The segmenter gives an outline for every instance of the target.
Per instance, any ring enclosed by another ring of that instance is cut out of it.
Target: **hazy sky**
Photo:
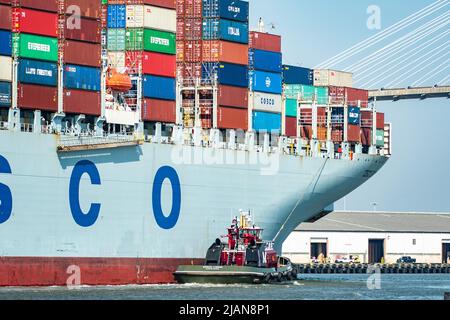
[[[345,202],[347,210],[373,210],[372,203],[378,202],[377,210],[400,211],[419,211],[450,212],[450,101],[446,99],[433,99],[422,101],[415,100],[407,101],[378,103],[378,109],[386,114],[386,122],[393,122],[393,155],[387,164],[374,178],[347,197]],[[375,1],[359,0],[316,0],[312,1],[292,0],[250,0],[251,12],[251,27],[256,27],[259,17],[263,17],[267,26],[275,25],[275,33],[283,35],[283,61],[287,63],[312,67],[380,31],[367,28],[367,8],[371,5],[377,5],[381,11],[381,28],[387,28],[398,21],[431,4],[436,1],[414,0],[379,0]],[[427,82],[431,85],[443,79],[450,73],[448,65],[436,70],[436,77]],[[439,55],[435,59],[449,58],[449,50]],[[344,201],[340,200],[336,205],[336,209],[344,209]],[[403,83],[399,80],[399,85],[404,86],[412,84],[412,79]],[[445,9],[431,16],[426,22],[443,13]],[[413,62],[406,57],[399,60],[404,63]],[[411,32],[416,27],[410,27],[407,32]],[[431,68],[439,66],[439,60]],[[441,40],[449,41],[448,35]],[[423,52],[436,47],[438,43]],[[386,75],[386,81],[393,80]]]

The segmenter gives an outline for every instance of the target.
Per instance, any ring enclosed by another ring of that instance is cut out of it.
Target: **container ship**
[[[352,88],[352,74],[331,70],[317,70],[282,64],[281,36],[265,32],[262,20],[255,31],[249,30],[249,3],[237,0],[0,0],[0,286],[44,286],[73,284],[94,285],[173,283],[173,273],[179,265],[202,263],[204,253],[214,239],[240,210],[250,211],[278,252],[290,232],[302,222],[317,220],[331,211],[334,202],[356,189],[379,171],[390,157],[390,125],[368,100],[368,91]]]

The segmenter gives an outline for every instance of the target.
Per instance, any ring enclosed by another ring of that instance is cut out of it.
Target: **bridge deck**
[[[373,90],[369,91],[369,98],[372,102],[376,98],[377,101],[396,101],[404,99],[416,99],[439,98],[450,98],[450,86],[440,86],[438,87],[431,87],[409,88],[388,89],[378,90]]]

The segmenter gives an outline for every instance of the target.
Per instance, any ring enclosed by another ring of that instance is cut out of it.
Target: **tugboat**
[[[273,248],[273,242],[262,240],[263,229],[256,226],[252,223],[251,213],[241,211],[239,222],[237,217],[234,218],[231,226],[227,228],[227,235],[220,237],[228,240],[225,242],[218,238],[209,248],[203,265],[189,265],[179,266],[177,270],[173,275],[178,283],[225,284],[255,284],[278,283],[295,280],[297,276],[296,270],[293,268],[289,259],[278,256],[276,252]]]

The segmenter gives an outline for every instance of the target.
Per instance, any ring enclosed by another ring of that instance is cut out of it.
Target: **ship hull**
[[[378,156],[357,155],[353,161],[302,157],[274,154],[268,159],[258,152],[228,150],[212,151],[207,148],[150,143],[133,147],[57,153],[57,138],[52,135],[0,131],[0,158],[9,165],[9,170],[0,170],[0,183],[11,196],[11,214],[0,223],[0,286],[65,285],[71,278],[70,270],[80,270],[80,284],[104,285],[113,284],[142,284],[174,282],[172,274],[180,264],[198,264],[209,246],[238,213],[240,209],[251,210],[256,223],[265,229],[265,238],[274,240],[279,252],[283,241],[298,224],[314,217],[326,207],[355,189],[373,176],[386,163],[386,158]],[[173,173],[158,180],[163,169]],[[91,209],[99,213],[93,217],[87,214]]]

